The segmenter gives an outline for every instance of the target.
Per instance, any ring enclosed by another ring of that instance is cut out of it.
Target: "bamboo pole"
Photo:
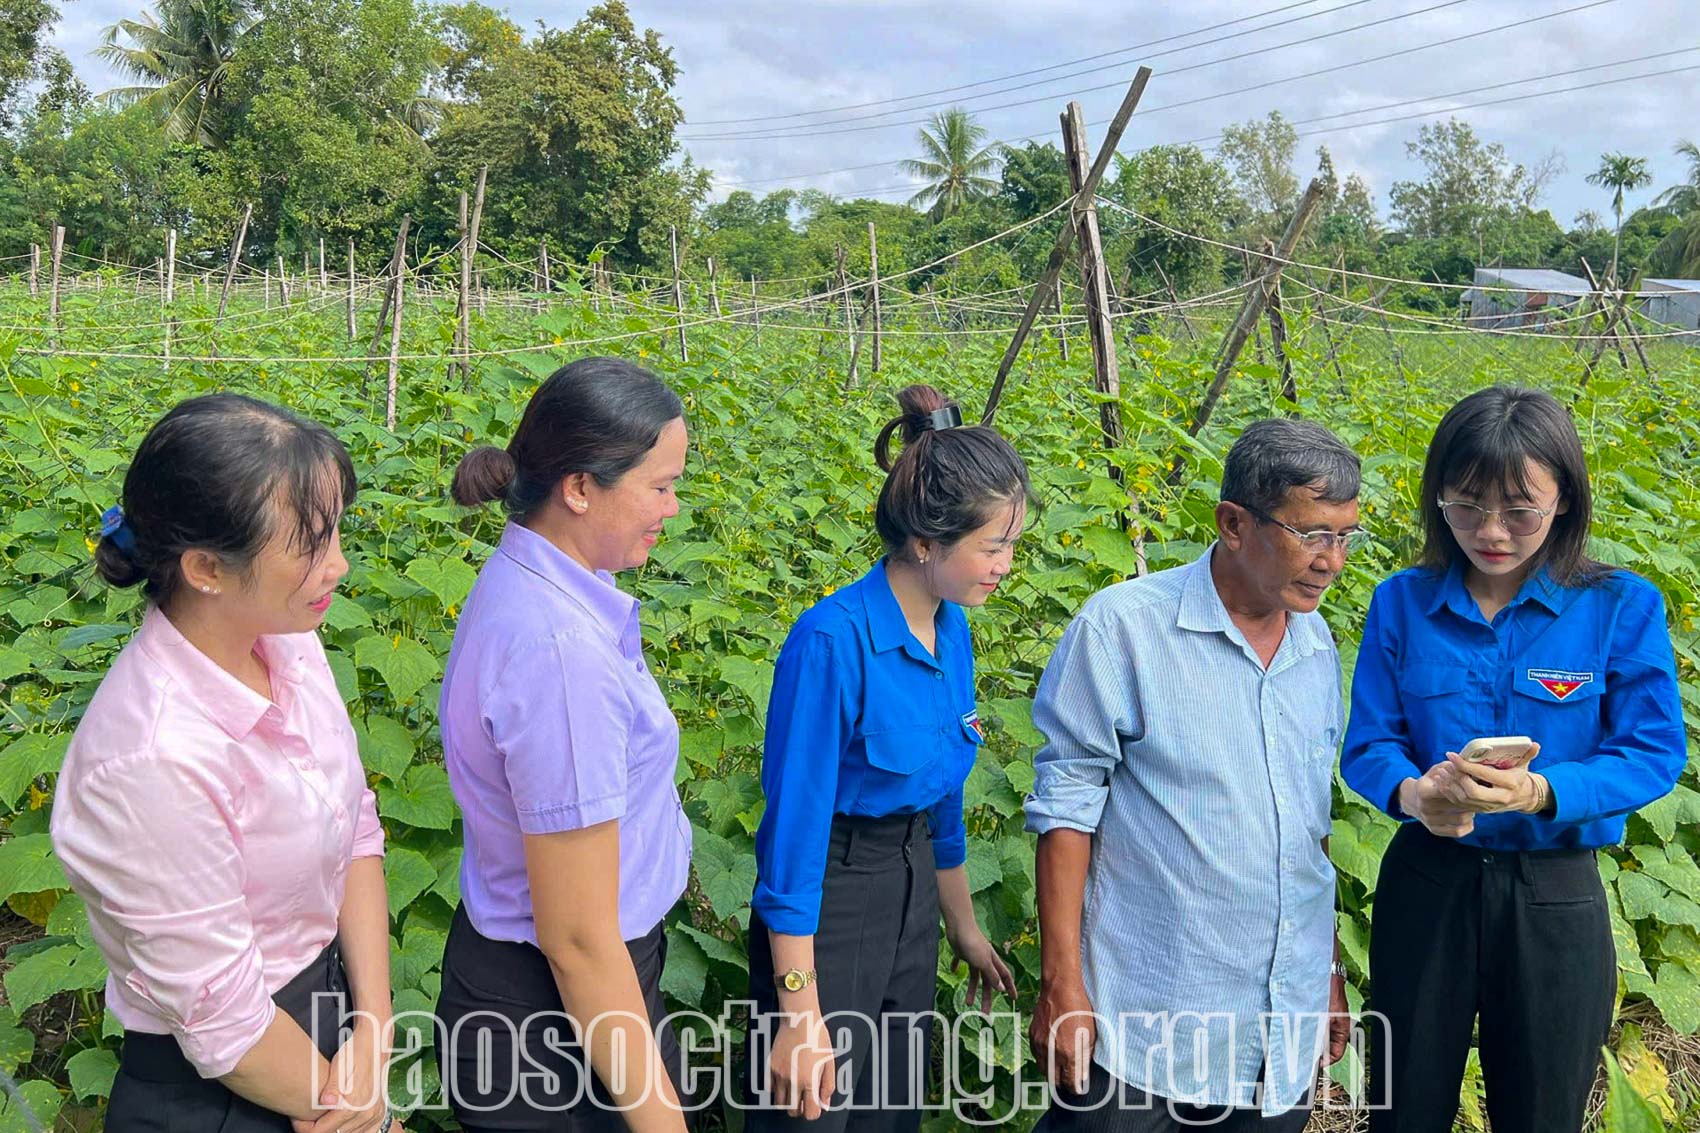
[[[218,306],[217,321],[222,321],[226,311],[238,264],[242,251],[246,233],[252,214],[252,205],[250,202],[245,208],[229,252],[225,277]]]
[[[356,289],[356,274],[355,243],[353,237],[349,237],[347,247],[347,262],[348,266],[346,315],[348,336],[351,341],[356,340],[358,336],[356,313],[357,294]]]
[[[52,326],[51,343],[57,349],[61,309],[60,303],[61,279],[65,230],[63,226],[55,225],[52,231],[50,253],[50,321]]]
[[[677,319],[677,329],[681,358],[681,362],[688,362],[689,358],[686,334],[684,309],[685,305],[684,300],[676,227],[670,226],[670,241],[673,275],[673,294]]]
[[[882,320],[877,240],[875,223],[871,220],[867,224],[870,256],[870,281],[869,285],[872,310],[872,341],[871,370],[876,373],[880,371],[882,363]]]
[[[397,256],[393,286],[394,301],[390,327],[390,342],[386,389],[386,428],[392,431],[396,428],[396,412],[404,294],[406,270],[406,257],[405,244],[398,241]],[[410,218],[404,214],[401,231],[405,232]]]

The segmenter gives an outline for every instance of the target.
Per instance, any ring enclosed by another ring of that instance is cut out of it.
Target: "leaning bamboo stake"
[[[880,288],[877,241],[875,223],[870,220],[867,224],[870,256],[870,280],[869,285],[872,313],[872,341],[871,370],[876,373],[880,371],[882,363],[882,316],[880,298]]]
[[[229,252],[225,277],[218,306],[217,321],[221,321],[225,314],[248,227],[252,214],[251,202],[245,208]]]

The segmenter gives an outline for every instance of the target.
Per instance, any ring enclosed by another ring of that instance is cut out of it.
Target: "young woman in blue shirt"
[[[1373,1133],[1449,1133],[1473,1032],[1477,1027],[1489,1118],[1496,1133],[1574,1133],[1579,1130],[1615,1005],[1616,973],[1610,918],[1595,851],[1621,841],[1627,815],[1670,791],[1686,763],[1686,739],[1663,600],[1650,582],[1587,557],[1592,497],[1581,443],[1568,411],[1548,394],[1528,389],[1494,386],[1462,400],[1443,418],[1428,452],[1421,493],[1425,542],[1422,563],[1383,582],[1372,599],[1355,673],[1341,774],[1353,789],[1402,823],[1383,858],[1374,901],[1370,964],[1372,1097],[1387,1106],[1370,1115]],[[1525,736],[1535,742],[1533,760],[1502,770],[1458,755],[1473,738]]]
[[[1011,446],[990,427],[962,426],[959,407],[930,387],[916,385],[897,394],[902,413],[878,435],[875,458],[888,475],[876,505],[876,525],[887,553],[862,579],[823,598],[798,619],[778,658],[767,720],[762,777],[766,808],[755,840],[758,871],[750,929],[752,1102],[745,1129],[903,1130],[918,1129],[930,1025],[922,1016],[934,1009],[940,913],[955,956],[969,966],[968,995],[989,1009],[994,991],[1015,994],[1013,976],[975,920],[966,874],[963,788],[982,741],[975,700],[972,646],[964,608],[982,605],[1007,575],[1031,495],[1025,466]],[[900,433],[904,449],[892,461],[889,440]]]

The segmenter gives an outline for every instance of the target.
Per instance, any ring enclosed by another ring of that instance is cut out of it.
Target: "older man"
[[[1026,810],[1028,829],[1038,834],[1038,899],[1042,938],[1042,989],[1029,1035],[1058,1092],[1039,1129],[1158,1133],[1210,1124],[1216,1130],[1296,1131],[1305,1125],[1320,1055],[1341,1056],[1349,1027],[1334,934],[1334,872],[1327,857],[1332,769],[1344,726],[1340,668],[1332,637],[1316,608],[1353,548],[1368,536],[1358,525],[1359,459],[1318,424],[1279,418],[1248,426],[1229,452],[1216,513],[1218,541],[1194,563],[1112,586],[1091,599],[1066,631],[1039,685],[1033,719],[1046,736]]]

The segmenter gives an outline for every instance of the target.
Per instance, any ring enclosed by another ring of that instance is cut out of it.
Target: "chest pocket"
[[[1430,699],[1462,693],[1465,687],[1467,674],[1464,668],[1454,663],[1430,661],[1413,661],[1408,663],[1399,671],[1398,684],[1401,691],[1407,695],[1422,699]]]
[[[1591,706],[1578,710],[1582,715],[1598,711],[1597,699],[1604,691],[1604,667],[1593,665],[1577,669],[1542,666],[1520,662],[1514,676],[1513,686],[1516,692],[1537,702],[1556,708],[1573,708],[1580,705]]]
[[[934,728],[910,727],[870,733],[864,737],[866,757],[871,767],[894,775],[907,776],[921,773],[937,760],[941,749],[939,732]]]

